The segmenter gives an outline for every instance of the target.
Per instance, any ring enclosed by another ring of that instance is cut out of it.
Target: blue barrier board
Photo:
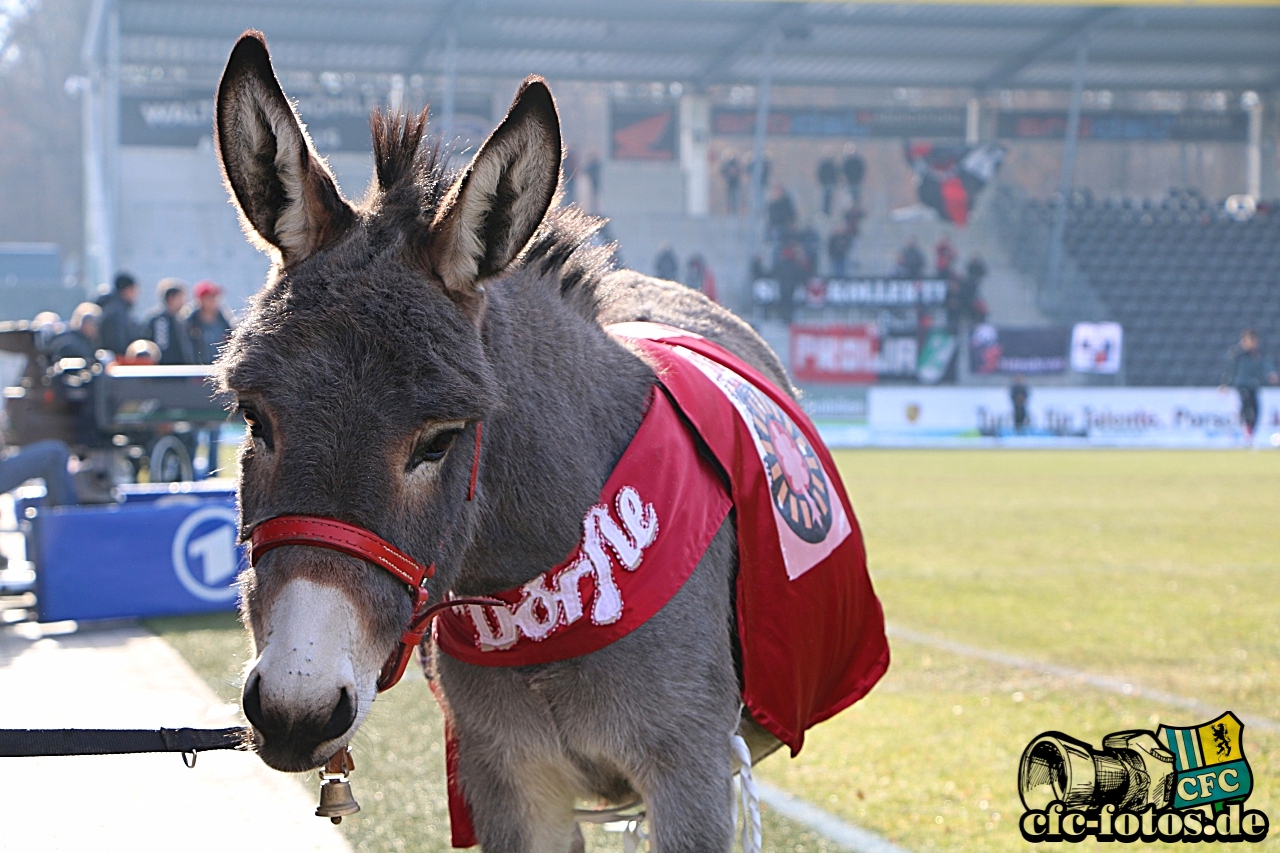
[[[162,500],[105,507],[71,507],[41,510],[35,521],[38,614],[41,621],[135,618],[235,610],[238,599],[235,579],[248,560],[243,548],[237,546],[237,515],[232,495],[203,498],[185,495]]]

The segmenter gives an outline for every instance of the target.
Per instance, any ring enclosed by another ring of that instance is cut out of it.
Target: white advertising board
[[[952,388],[889,386],[868,388],[866,430],[831,430],[835,424],[821,424],[834,446],[852,446],[854,437],[874,446],[1028,446],[1239,447],[1246,443],[1238,418],[1239,400],[1235,390],[1220,391],[1214,388],[1032,387],[1027,406],[1029,421],[1021,430],[1015,427],[1008,389],[995,387]],[[1261,392],[1259,421],[1253,444],[1260,447],[1280,447],[1280,389],[1265,389]]]

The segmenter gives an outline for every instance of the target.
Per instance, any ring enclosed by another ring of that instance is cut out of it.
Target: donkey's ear
[[[465,307],[474,303],[478,283],[503,271],[525,247],[545,216],[557,188],[561,158],[561,136],[557,111],[549,89],[543,80],[532,76],[524,81],[505,119],[489,137],[461,176],[443,198],[428,236],[427,253],[432,270],[439,276],[450,296]]]
[[[324,161],[320,158],[276,79],[263,34],[250,30],[240,37],[230,56],[219,85],[216,104],[215,141],[226,184],[236,202],[247,232],[280,253],[284,267],[292,266],[341,236],[354,222],[354,211],[342,196]]]

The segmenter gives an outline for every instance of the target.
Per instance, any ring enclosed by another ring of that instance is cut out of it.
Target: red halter
[[[450,599],[428,607],[428,593],[422,584],[435,573],[434,563],[426,567],[377,535],[363,528],[333,519],[313,516],[287,515],[273,518],[256,525],[251,534],[250,564],[255,566],[262,555],[275,548],[292,545],[302,545],[329,549],[366,561],[385,570],[406,584],[414,601],[413,612],[409,624],[379,673],[376,690],[382,692],[394,686],[402,677],[414,648],[422,642],[434,617],[444,609],[469,604],[493,605],[495,600],[482,598]],[[467,500],[474,498],[480,455],[481,424],[477,423],[475,450]]]

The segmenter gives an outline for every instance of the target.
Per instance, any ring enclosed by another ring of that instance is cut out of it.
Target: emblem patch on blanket
[[[838,499],[833,500],[829,479],[814,449],[790,416],[759,389],[728,368],[684,347],[674,346],[673,350],[700,370],[724,393],[748,428],[767,478],[773,501],[773,514],[788,577],[793,581],[827,557],[851,532],[849,521]]]

